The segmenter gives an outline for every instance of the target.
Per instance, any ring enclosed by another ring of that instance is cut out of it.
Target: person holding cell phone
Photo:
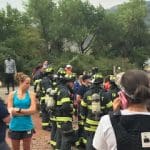
[[[126,72],[125,72],[121,79],[121,88],[122,96],[118,97],[116,101],[116,105],[115,111],[109,114],[102,117],[99,124],[94,136],[93,145],[95,149],[100,150],[145,150],[150,149],[150,112],[148,112],[147,108],[147,104],[150,100],[150,93],[149,80],[147,75],[144,71],[138,70],[130,70]],[[125,98],[127,102],[125,107],[121,111],[122,104],[122,100],[119,98]]]

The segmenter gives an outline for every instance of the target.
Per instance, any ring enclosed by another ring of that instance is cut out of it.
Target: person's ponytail
[[[140,103],[148,100],[149,98],[150,100],[150,88],[143,85],[139,85],[136,89],[133,95],[134,95],[135,102],[136,101]]]

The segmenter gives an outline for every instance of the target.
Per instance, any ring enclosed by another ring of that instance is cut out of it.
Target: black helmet
[[[102,74],[95,74],[94,76],[93,74],[93,78],[92,82],[95,84],[99,84],[103,83],[103,78]]]
[[[49,68],[46,68],[45,72],[51,74],[49,73],[53,74],[54,73],[54,69],[51,67],[47,67]]]
[[[93,66],[92,71],[93,74],[98,73],[98,67],[94,67]]]
[[[57,72],[58,76],[65,76],[66,72],[65,72],[64,68],[59,68]]]
[[[75,81],[75,77],[73,75],[69,75],[67,73],[64,77],[64,80],[67,82],[74,82]]]

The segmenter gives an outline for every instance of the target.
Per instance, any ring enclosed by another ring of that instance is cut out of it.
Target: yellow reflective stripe
[[[57,128],[61,128],[61,125],[57,123]]]
[[[101,106],[101,109],[105,109],[106,107],[105,106]]]
[[[34,87],[36,84],[35,80],[33,83]]]
[[[72,118],[70,117],[56,117],[56,120],[62,122],[72,121]]]
[[[98,125],[98,123],[99,121],[92,120],[87,118],[86,120],[86,124],[87,123],[91,125]]]
[[[50,124],[48,123],[42,123],[42,126],[48,126]]]
[[[92,100],[92,96],[87,96],[87,100]]]
[[[77,111],[75,110],[77,109],[73,108],[73,112]]]
[[[62,103],[61,101],[57,101],[57,105],[59,106],[63,104]]]
[[[115,97],[116,97],[116,93],[112,93],[112,96]]]
[[[83,121],[79,121],[78,124],[80,125],[84,125],[84,122]]]
[[[58,90],[58,88],[55,88],[54,91],[57,92]]]
[[[85,116],[81,115],[80,114],[81,119],[85,119]]]
[[[62,103],[69,102],[70,102],[70,98],[68,97],[66,98],[62,98],[61,101]]]
[[[43,104],[41,103],[45,101],[45,97],[41,97],[40,100],[40,104]]]
[[[52,117],[54,118],[50,118],[51,121],[56,121],[56,118]]]
[[[80,141],[76,141],[75,144],[77,146],[81,145],[80,144]]]
[[[110,102],[106,104],[107,109],[108,108],[112,107],[113,104],[111,100]]]
[[[81,101],[81,106],[86,107],[87,107],[87,103],[84,102],[84,100]]]
[[[35,80],[34,83],[40,83],[41,81],[41,79],[37,79],[39,80]]]
[[[75,145],[78,146],[82,143],[86,144],[87,142],[87,141],[84,137],[81,137],[78,139],[79,140],[75,142]]]
[[[57,95],[60,95],[60,91],[58,91]]]
[[[85,145],[87,142],[87,140],[83,137],[82,136],[82,140]]]
[[[90,105],[88,105],[88,109],[92,110],[92,106]]]
[[[90,127],[84,127],[84,130],[94,132],[96,131],[97,127],[90,126],[92,127],[88,128]]]
[[[90,110],[92,110],[92,105],[89,105],[88,108]],[[105,106],[101,106],[100,109],[102,109],[102,110],[106,108]]]
[[[51,140],[50,143],[51,145],[56,146],[56,141]]]
[[[44,97],[41,97],[41,100],[45,99],[45,95]]]

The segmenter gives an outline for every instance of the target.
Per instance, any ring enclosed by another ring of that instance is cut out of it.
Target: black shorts
[[[14,140],[20,140],[26,138],[32,137],[33,133],[35,133],[35,131],[33,128],[32,130],[26,131],[15,131],[9,130],[8,133],[9,138],[13,139]]]
[[[6,84],[10,83],[14,83],[14,73],[9,73],[11,74],[6,73],[5,76],[6,76],[5,80]]]

